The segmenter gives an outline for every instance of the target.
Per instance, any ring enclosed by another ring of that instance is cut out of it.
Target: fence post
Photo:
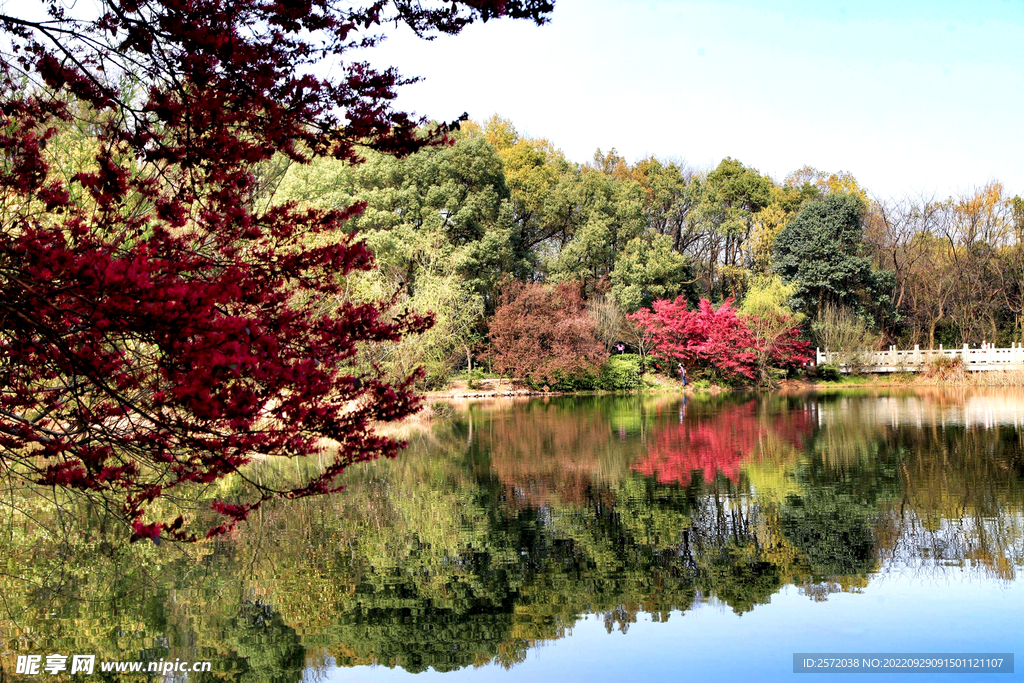
[[[968,369],[969,363],[969,344],[964,342],[963,347],[963,352],[962,356],[964,365],[965,366],[965,370]]]

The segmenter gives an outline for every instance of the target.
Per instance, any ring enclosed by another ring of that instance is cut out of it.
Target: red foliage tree
[[[800,327],[794,315],[776,311],[760,314],[743,316],[744,323],[751,331],[754,337],[757,362],[758,381],[762,384],[769,385],[773,382],[771,367],[789,371],[799,369],[815,357],[808,342],[800,338]]]
[[[656,300],[650,309],[641,309],[629,317],[653,335],[654,355],[664,361],[681,363],[692,371],[713,370],[725,378],[741,377],[754,380],[757,357],[755,350],[757,344],[753,335],[733,308],[731,299],[727,299],[716,310],[707,299],[701,300],[696,310],[688,310],[685,297],[681,296],[674,300]]]
[[[554,286],[513,281],[505,287],[489,327],[490,356],[497,371],[521,379],[530,379],[535,382],[553,384],[560,378],[583,371],[594,370],[607,359],[608,353],[596,337],[594,321],[589,316],[577,283],[563,282]]]
[[[445,139],[445,126],[421,135],[418,121],[389,106],[404,79],[392,70],[378,71],[346,55],[380,40],[374,32],[389,22],[404,22],[419,34],[456,33],[471,21],[506,16],[544,21],[553,4],[545,0],[457,0],[430,9],[410,0],[336,4],[322,0],[202,0],[107,0],[80,18],[61,3],[44,3],[50,18],[0,14],[6,45],[0,56],[0,244],[0,451],[7,471],[16,470],[35,480],[113,501],[139,537],[195,537],[183,520],[149,519],[150,502],[181,485],[209,483],[240,470],[256,456],[305,456],[321,452],[324,438],[335,441],[338,454],[321,474],[292,488],[277,489],[251,481],[248,497],[212,505],[222,519],[208,533],[222,533],[269,498],[306,496],[337,490],[336,477],[349,463],[396,454],[403,444],[374,434],[371,424],[407,416],[417,403],[409,380],[391,385],[376,372],[357,372],[353,361],[362,342],[397,339],[430,323],[420,315],[388,315],[388,302],[341,303],[324,315],[321,304],[339,295],[339,276],[373,266],[372,255],[356,240],[311,240],[318,233],[338,231],[361,206],[338,212],[303,209],[293,204],[260,209],[258,165],[280,154],[300,163],[322,154],[356,163],[358,145],[402,155]],[[45,148],[59,129],[85,114],[95,132],[97,152],[88,167],[68,178],[50,169]],[[312,64],[327,58],[342,60],[333,80],[313,75]]]
[[[776,320],[764,321],[751,316],[740,317],[729,298],[716,309],[707,299],[701,300],[696,310],[688,310],[685,298],[681,296],[674,300],[656,300],[650,309],[642,309],[628,317],[651,336],[655,356],[668,363],[680,362],[693,372],[712,371],[724,379],[741,378],[747,380],[758,379],[758,371],[769,362],[772,366],[787,369],[797,368],[811,358],[809,343],[799,339],[800,331],[792,317],[782,317]],[[770,335],[760,333],[765,326],[774,330]],[[762,321],[772,325],[761,325]]]
[[[786,328],[784,332],[775,337],[760,342],[765,348],[773,366],[785,370],[797,370],[816,357],[808,340],[801,339],[801,334],[799,326],[792,315],[781,315],[773,325]]]

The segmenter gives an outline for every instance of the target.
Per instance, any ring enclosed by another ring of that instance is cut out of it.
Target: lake
[[[213,671],[187,680],[295,681],[782,680],[848,680],[848,673],[793,674],[793,653],[1024,653],[1024,392],[1011,390],[885,392],[875,391],[784,395],[571,397],[457,406],[455,415],[405,434],[411,445],[397,460],[355,465],[345,475],[346,490],[328,499],[292,501],[263,509],[229,537],[192,546],[128,544],[103,510],[82,503],[58,516],[44,492],[7,492],[0,543],[0,663],[9,674],[19,653],[95,653],[99,659],[211,661]],[[931,680],[928,674],[886,673],[871,680]],[[993,674],[953,674],[951,680],[990,680]]]

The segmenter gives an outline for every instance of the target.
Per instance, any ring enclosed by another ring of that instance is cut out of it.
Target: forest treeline
[[[352,278],[350,294],[355,298],[397,295],[401,307],[435,313],[435,326],[424,335],[374,347],[371,360],[400,373],[424,366],[427,386],[442,385],[451,374],[484,363],[514,376],[536,371],[541,380],[598,366],[617,351],[644,352],[644,330],[637,330],[636,312],[662,300],[684,302],[694,310],[703,298],[743,314],[772,313],[791,324],[810,345],[954,345],[1021,341],[1024,294],[1024,202],[995,182],[949,197],[874,197],[850,173],[801,168],[780,182],[730,157],[708,171],[650,157],[630,164],[615,151],[597,151],[589,164],[571,162],[551,141],[521,136],[510,122],[496,116],[483,123],[464,123],[449,146],[431,147],[402,160],[370,151],[357,167],[329,159],[267,171],[264,186],[274,202],[294,200],[332,209],[364,201],[366,210],[349,222],[375,252],[378,270]],[[548,345],[514,353],[494,347],[494,319],[520,295],[528,296],[511,330],[518,339],[549,336]],[[543,355],[544,373],[527,361]]]

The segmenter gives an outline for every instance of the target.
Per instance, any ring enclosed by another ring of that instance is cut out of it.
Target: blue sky
[[[472,26],[460,35],[424,43],[407,34],[394,34],[368,57],[377,65],[394,64],[406,75],[424,76],[424,82],[406,87],[399,104],[433,118],[449,120],[466,111],[476,120],[498,113],[532,136],[548,138],[578,162],[590,159],[595,149],[615,147],[631,161],[652,154],[706,168],[728,155],[779,179],[805,163],[829,171],[848,170],[877,197],[923,192],[943,195],[1000,179],[1011,192],[1024,193],[1024,0],[937,2],[698,2],[601,0],[557,0],[552,22],[543,27],[508,20]]]

